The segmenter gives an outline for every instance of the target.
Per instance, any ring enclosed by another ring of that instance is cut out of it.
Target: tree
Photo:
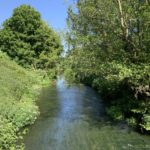
[[[134,126],[136,125],[142,129],[150,132],[150,100],[149,102],[150,88],[149,84],[150,82],[150,38],[149,34],[150,28],[149,29],[150,12],[149,1],[143,0],[125,0],[127,1],[119,0],[76,0],[76,9],[70,7],[68,11],[68,23],[70,31],[67,33],[67,37],[70,49],[67,56],[67,60],[64,65],[69,64],[70,70],[67,72],[72,72],[72,76],[78,80],[94,87],[100,92],[104,100],[107,100],[108,106],[108,114],[112,117],[116,119],[127,117],[129,122]]]
[[[32,66],[36,68],[50,68],[54,67],[57,62],[59,61],[59,57],[63,49],[59,38],[57,34],[43,21],[41,19],[40,13],[35,10],[35,9],[28,5],[21,5],[21,6],[17,8],[13,11],[13,15],[3,23],[3,27],[0,31],[0,46],[1,50],[5,52],[13,59],[20,64],[26,67]]]
[[[149,55],[149,29],[150,31],[149,24],[149,9],[150,9],[148,1],[142,0],[137,1],[135,0],[132,1],[128,0],[127,1],[117,0],[116,1],[110,0],[105,1],[99,0],[77,0],[76,8],[78,11],[69,8],[68,13],[68,20],[69,26],[71,31],[68,40],[70,44],[74,47],[76,45],[81,47],[86,50],[97,50],[97,55],[100,56],[100,59],[107,59],[111,60],[115,57],[138,63],[140,63],[148,60]],[[124,56],[127,55],[127,57]]]

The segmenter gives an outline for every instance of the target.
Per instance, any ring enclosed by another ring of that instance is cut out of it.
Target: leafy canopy
[[[28,5],[21,5],[21,6],[17,8],[13,11],[13,15],[3,23],[3,27],[0,31],[0,49],[5,52],[13,59],[18,63],[23,66],[28,67],[32,65],[33,67],[38,68],[53,68],[58,61],[59,61],[59,57],[63,49],[59,38],[57,34],[43,21],[42,21],[40,13],[30,6]]]

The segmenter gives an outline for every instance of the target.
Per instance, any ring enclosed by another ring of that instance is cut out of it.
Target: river
[[[123,124],[117,124],[113,123],[106,118],[104,112],[104,105],[98,93],[91,88],[87,86],[80,84],[76,84],[70,85],[65,82],[64,78],[60,78],[56,81],[56,85],[51,86],[43,88],[40,94],[38,102],[39,108],[41,113],[35,124],[29,127],[29,131],[24,140],[25,146],[25,150],[150,150],[150,137],[145,135],[141,135],[133,131]]]

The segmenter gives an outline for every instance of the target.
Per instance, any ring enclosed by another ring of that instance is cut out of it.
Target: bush
[[[107,112],[112,118],[117,119],[127,118],[130,123],[130,126],[132,123],[134,127],[136,126],[142,128],[147,131],[149,131],[150,129],[150,118],[149,120],[150,112],[150,100],[149,102],[150,94],[150,85],[149,87],[150,79],[150,66],[145,64],[141,64],[137,65],[133,64],[122,64],[118,62],[112,62],[110,63],[103,63],[101,68],[100,69],[98,77],[93,80],[93,86],[96,87],[101,94],[103,98],[106,102],[108,107]],[[133,124],[130,120],[134,120]]]

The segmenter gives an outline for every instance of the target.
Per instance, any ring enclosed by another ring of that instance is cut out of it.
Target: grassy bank
[[[21,138],[20,134],[20,130],[24,128],[26,126],[34,123],[39,113],[38,108],[35,103],[36,98],[38,94],[38,89],[43,85],[47,83],[48,83],[49,79],[46,77],[46,73],[43,71],[38,70],[38,71],[29,70],[25,69],[18,65],[7,57],[6,55],[1,52],[0,53],[0,106],[0,150],[12,150],[23,149],[20,147],[16,145],[17,141]]]

